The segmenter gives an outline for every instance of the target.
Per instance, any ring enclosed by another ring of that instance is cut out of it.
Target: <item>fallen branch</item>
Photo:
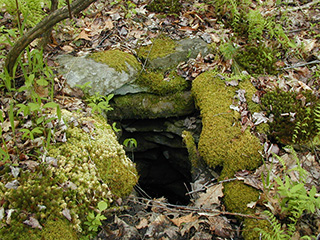
[[[316,64],[320,63],[320,62],[319,60],[315,60],[313,61],[312,61],[304,63],[300,63],[287,67],[279,69],[281,70],[285,70],[294,68],[306,66],[307,65]]]
[[[50,29],[56,24],[61,21],[69,17],[70,13],[69,14],[68,5],[54,11],[47,16],[40,22],[36,26],[31,29],[19,39],[16,42],[8,54],[5,61],[5,68],[12,77],[13,74],[13,69],[18,57],[25,48],[34,40]],[[71,3],[70,7],[73,14],[76,14],[88,7],[89,5],[98,0],[76,0]]]
[[[171,210],[189,212],[194,212],[200,215],[203,214],[209,214],[211,213],[217,215],[215,216],[222,215],[228,215],[249,218],[261,220],[267,220],[267,218],[265,217],[260,217],[247,214],[238,213],[234,213],[225,211],[221,211],[214,209],[202,208],[190,207],[182,205],[177,205],[158,201],[139,197],[134,198],[139,200],[138,203],[143,205],[148,206],[150,202],[152,203],[154,208],[159,208],[165,210]],[[134,203],[137,203],[137,201],[129,199],[127,200],[130,201]],[[142,201],[140,200],[148,202],[146,203],[140,202]]]
[[[313,5],[314,5],[320,2],[320,0],[317,0],[313,1],[304,5],[290,8],[288,8],[285,10],[291,12],[294,11],[301,10],[309,8]]]

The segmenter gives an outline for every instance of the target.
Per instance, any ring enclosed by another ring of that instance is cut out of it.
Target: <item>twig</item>
[[[300,63],[287,67],[279,69],[282,70],[291,69],[293,68],[302,67],[307,65],[316,64],[320,63],[320,61],[318,60],[313,60],[315,61],[311,61],[306,63]]]
[[[212,186],[220,184],[221,183],[234,181],[239,179],[235,178],[231,178],[233,179],[228,179],[213,183],[211,182],[216,179],[213,179],[205,183],[201,189],[198,189],[191,191],[187,193],[186,194],[186,195],[190,195],[196,193],[201,192]]]
[[[286,10],[290,12],[293,11],[302,10],[308,8],[312,7],[311,6],[316,4],[320,2],[320,0],[315,0],[315,1],[308,3],[304,5],[290,8],[286,9]]]
[[[238,213],[234,213],[225,211],[221,211],[214,209],[202,208],[190,207],[181,205],[177,205],[168,203],[160,202],[159,201],[142,198],[137,197],[138,200],[142,200],[147,202],[149,203],[151,202],[155,204],[160,204],[156,206],[153,206],[159,208],[163,209],[167,209],[181,211],[194,212],[199,214],[204,213],[213,213],[219,215],[226,215],[237,216],[262,220],[266,220],[268,218],[264,217],[259,217],[247,214]],[[137,202],[143,205],[149,205],[147,204],[140,201]],[[130,199],[127,201],[135,202],[135,201]]]

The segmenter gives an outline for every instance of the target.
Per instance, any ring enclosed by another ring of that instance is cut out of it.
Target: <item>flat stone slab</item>
[[[92,95],[97,92],[103,95],[107,95],[111,93],[115,90],[121,88],[122,86],[135,80],[138,73],[139,72],[127,63],[128,71],[118,71],[113,68],[108,66],[107,64],[99,63],[89,58],[83,57],[76,57],[69,55],[62,55],[57,58],[57,60],[61,67],[59,72],[66,78],[67,82],[72,88],[78,85],[83,85],[88,82],[91,82],[91,89],[89,89],[89,94]]]

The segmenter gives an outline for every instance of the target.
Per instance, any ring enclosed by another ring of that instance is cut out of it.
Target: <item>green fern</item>
[[[284,235],[284,231],[281,226],[281,224],[275,216],[269,211],[264,211],[264,214],[267,215],[269,221],[271,225],[271,231],[266,231],[262,229],[258,228],[254,229],[258,231],[259,231],[261,235],[261,239],[272,240],[278,240],[289,239]]]

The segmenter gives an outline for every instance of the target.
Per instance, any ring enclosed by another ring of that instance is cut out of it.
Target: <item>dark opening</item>
[[[170,203],[177,204],[185,204],[189,203],[189,197],[185,194],[190,191],[191,173],[191,165],[188,157],[188,153],[181,136],[183,130],[187,130],[191,126],[186,126],[186,121],[187,117],[182,118],[173,118],[149,120],[126,120],[121,122],[123,132],[120,139],[120,143],[129,138],[134,138],[138,144],[137,148],[130,149],[126,149],[128,155],[136,164],[139,175],[139,187],[152,198],[156,198],[164,196]],[[196,131],[196,125],[193,125],[193,131]]]

